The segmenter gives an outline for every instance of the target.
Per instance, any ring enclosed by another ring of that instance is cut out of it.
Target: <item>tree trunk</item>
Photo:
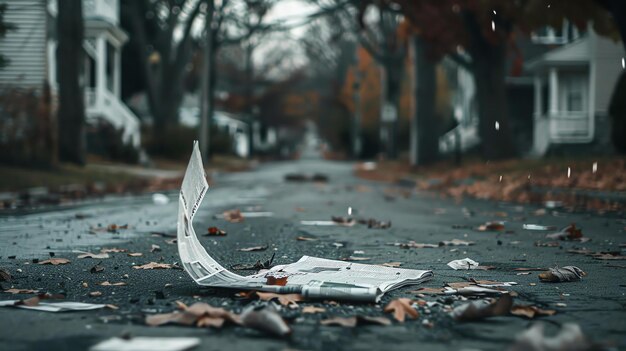
[[[61,161],[65,161],[81,165],[85,164],[86,151],[85,130],[84,93],[79,79],[83,61],[83,51],[82,47],[83,37],[83,31],[82,0],[65,0],[58,3],[57,31],[58,35],[57,64],[59,91],[58,127],[59,135],[59,157]]]
[[[200,127],[199,136],[200,150],[204,161],[210,160],[210,130],[213,113],[213,89],[212,85],[214,73],[215,54],[214,35],[212,27],[212,22],[214,11],[214,1],[209,1],[209,6],[207,10],[207,18],[205,21],[205,37],[201,83],[200,119]]]
[[[403,60],[387,60],[383,64],[382,78],[383,84],[381,114],[381,145],[383,146],[386,157],[391,160],[396,159],[398,155],[397,138],[397,129],[399,109],[399,104],[401,89]]]
[[[505,44],[495,44],[483,43],[486,45],[475,45],[470,47],[470,54],[472,58],[472,69],[476,86],[476,97],[478,105],[479,121],[479,133],[483,156],[487,159],[501,159],[514,157],[516,153],[509,124],[505,77],[506,73],[505,65],[506,61],[506,49]]]
[[[413,86],[413,94],[412,98],[413,102],[410,136],[410,160],[411,166],[423,165],[431,163],[438,159],[439,145],[438,141],[439,137],[439,128],[438,121],[435,117],[435,97],[436,87],[435,64],[426,57],[425,52],[425,44],[418,36],[414,35],[411,39],[410,43],[412,51],[411,55],[413,62],[413,74],[412,78]]]

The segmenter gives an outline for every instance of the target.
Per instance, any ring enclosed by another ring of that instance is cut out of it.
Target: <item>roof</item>
[[[585,65],[589,63],[591,59],[590,44],[590,38],[588,34],[571,43],[567,44],[553,50],[549,51],[535,59],[531,60],[524,65],[527,70],[533,71],[550,66],[576,66]]]

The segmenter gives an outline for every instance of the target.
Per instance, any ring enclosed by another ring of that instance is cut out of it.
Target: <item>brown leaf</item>
[[[101,253],[121,253],[129,251],[127,249],[113,248],[105,248],[100,250]]]
[[[324,308],[313,306],[306,306],[302,308],[302,313],[305,314],[313,314],[326,312],[326,309]]]
[[[393,300],[386,305],[383,312],[393,313],[394,318],[399,322],[404,322],[407,316],[412,319],[415,319],[420,316],[418,311],[412,307],[412,300],[407,298],[400,298]]]
[[[519,316],[531,319],[537,316],[550,316],[556,314],[556,310],[547,310],[531,305],[515,305],[511,307],[510,313],[513,315]]]
[[[37,264],[44,265],[48,264],[53,265],[60,265],[69,264],[71,261],[67,259],[63,258],[52,258],[50,259],[42,261],[41,261]]]
[[[594,253],[591,255],[594,259],[603,260],[626,260],[626,256],[620,254],[620,252],[600,252],[598,253]]]
[[[178,308],[183,308],[183,312],[177,312],[153,315],[147,316],[145,321],[148,326],[157,326],[170,323],[186,325],[195,325],[199,327],[209,326],[219,328],[224,324],[224,321],[229,321],[235,324],[241,324],[239,316],[224,309],[213,307],[205,303],[196,303],[188,307],[183,304],[179,305]]]
[[[106,259],[110,257],[108,253],[104,252],[101,252],[96,254],[89,252],[85,252],[76,250],[74,252],[82,253],[76,257],[79,259],[89,258],[96,259]]]
[[[277,299],[281,305],[285,306],[292,305],[297,306],[297,302],[300,302],[305,300],[301,294],[280,294],[268,292],[257,292],[256,293],[259,298],[264,301],[269,301],[273,299]]]
[[[288,280],[288,276],[278,276],[266,275],[266,284],[269,285],[284,286],[286,285]]]
[[[7,282],[12,280],[12,277],[9,271],[5,269],[1,268],[0,269],[0,282],[7,281]]]
[[[479,231],[504,231],[505,227],[503,222],[485,222],[487,223],[481,225],[476,229]]]
[[[231,210],[228,210],[223,212],[223,216],[226,221],[233,223],[238,223],[243,222],[244,218],[239,209],[235,209]]]
[[[580,279],[587,274],[579,268],[575,266],[567,266],[561,267],[551,268],[546,272],[539,274],[538,276],[541,281],[548,282],[563,282],[580,280]]]
[[[161,249],[159,245],[153,244],[151,246],[150,252],[153,253],[151,252],[156,252],[161,251]]]
[[[98,291],[91,291],[93,292],[89,292],[89,296],[92,297],[98,297],[102,296],[102,292]]]
[[[137,252],[133,253],[128,253],[127,255],[131,257],[139,257],[143,256],[143,253]]]
[[[127,284],[126,282],[122,282],[110,283],[109,281],[106,281],[99,283],[96,285],[107,286],[126,286]]]
[[[357,318],[354,316],[351,317],[336,317],[320,321],[321,326],[322,325],[331,326],[338,326],[351,328],[356,327],[357,323]]]
[[[318,239],[310,237],[299,236],[298,238],[297,236],[297,240],[300,241],[314,241],[318,240]]]
[[[440,246],[437,244],[431,244],[417,243],[414,241],[410,241],[406,243],[394,243],[395,246],[398,246],[402,248],[436,248]]]
[[[204,235],[211,236],[224,236],[227,234],[226,231],[219,229],[218,227],[212,226],[213,227],[209,227],[206,234]]]
[[[170,264],[160,263],[155,262],[151,262],[146,264],[133,266],[134,269],[142,269],[146,270],[159,269],[170,269],[174,267]]]
[[[246,252],[259,251],[263,251],[267,249],[269,247],[266,245],[261,245],[263,246],[258,246],[243,248],[237,250],[239,251]]]
[[[570,240],[584,242],[591,240],[583,236],[581,229],[577,228],[573,222],[571,225],[564,227],[561,231],[549,234],[546,235],[546,238],[560,240]]]
[[[36,294],[40,291],[38,290],[26,289],[12,288],[10,289],[9,289],[2,291],[6,293],[17,294]]]

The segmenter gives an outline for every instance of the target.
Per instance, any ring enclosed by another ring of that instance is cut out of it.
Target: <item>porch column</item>
[[[98,36],[96,39],[96,53],[97,57],[95,58],[96,68],[96,98],[97,104],[103,104],[102,98],[106,89],[106,42],[104,36]]]
[[[534,118],[537,119],[542,117],[542,80],[539,74],[535,74],[534,79]]]
[[[120,50],[122,49],[116,47],[114,53],[114,63],[113,88],[113,92],[115,97],[120,98],[121,94],[121,55]]]
[[[557,115],[558,111],[558,76],[556,68],[552,67],[549,72],[549,114],[551,117]]]

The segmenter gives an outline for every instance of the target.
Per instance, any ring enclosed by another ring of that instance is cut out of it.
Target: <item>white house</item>
[[[124,142],[130,143],[136,147],[140,146],[140,121],[121,100],[120,62],[122,45],[129,39],[119,25],[119,0],[83,0],[83,8],[85,35],[83,46],[85,53],[84,69],[81,80],[85,90],[86,119],[88,123],[94,123],[100,120],[105,120],[116,128],[123,130]],[[10,60],[10,64],[0,71],[0,85],[37,89],[41,89],[45,81],[49,81],[53,94],[57,91],[55,20],[57,13],[57,0],[2,0],[8,5],[5,14],[5,20],[17,26],[17,30],[8,32],[0,42],[0,51]]]
[[[606,130],[599,130],[609,128],[607,111],[614,87],[622,70],[624,51],[622,45],[600,36],[590,30],[585,35],[574,41],[551,51],[527,63],[526,68],[534,75],[534,140],[532,154],[543,156],[551,145],[566,144],[585,144],[603,141],[598,139],[608,134]]]
[[[530,155],[540,156],[545,155],[550,146],[572,144],[598,143],[600,138],[608,139],[609,129],[607,110],[614,86],[622,69],[622,59],[625,55],[621,45],[598,35],[590,29],[585,33],[580,33],[572,23],[564,21],[562,28],[545,27],[533,33],[530,39],[518,41],[517,45],[526,60],[522,76],[506,76],[510,120],[516,139],[525,132],[531,140],[528,144]],[[458,126],[440,138],[440,151],[446,153],[454,151],[458,140],[460,150],[464,151],[480,143],[474,79],[471,73],[447,58],[444,65],[451,91],[451,103]]]

